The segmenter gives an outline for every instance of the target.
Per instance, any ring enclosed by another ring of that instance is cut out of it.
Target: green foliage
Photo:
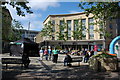
[[[21,33],[20,29],[22,29],[23,28],[20,22],[15,20],[15,18],[12,23],[12,26],[10,22],[6,22],[6,20],[2,22],[4,23],[2,24],[6,24],[2,27],[2,40],[9,41],[15,41],[21,38]],[[3,20],[4,20],[4,19],[3,18]]]
[[[3,16],[2,21],[2,40],[8,41],[9,40],[8,37],[10,32],[11,26],[11,21],[7,19],[7,15],[3,13],[2,16]]]
[[[61,50],[63,48],[59,45],[58,44],[55,48],[59,50]]]
[[[120,2],[81,2],[79,5],[80,8],[85,10],[86,16],[90,16],[89,15],[91,12],[94,16],[93,17],[95,20],[94,25],[104,26],[98,30],[98,29],[94,31],[101,32],[102,32],[104,37],[109,37],[110,35],[109,36],[107,32],[106,34],[106,29],[107,25],[106,27],[106,21],[110,19],[110,18],[114,19],[115,18],[120,18],[119,12],[120,10],[120,4],[119,6]],[[85,6],[87,7],[84,7]]]
[[[68,27],[67,22],[66,24],[64,18],[63,21],[62,19],[63,23],[62,25],[58,25],[59,27],[59,32],[57,32],[58,36],[57,35],[58,39],[59,40],[66,40],[64,41],[68,40],[68,33],[67,29]]]
[[[6,1],[7,0],[1,2],[3,3],[1,5],[6,8],[6,4],[10,5],[11,6],[16,9],[17,13],[17,15],[21,16],[25,16],[25,11],[30,14],[33,13],[30,9],[32,8],[28,6],[27,3],[30,3],[26,0],[23,0],[23,2],[19,2],[18,0],[14,0]]]
[[[114,14],[118,14],[116,13],[115,12],[120,10],[119,2],[81,2],[80,4],[82,5],[78,7],[81,7],[81,9],[84,9],[88,15],[91,13],[92,13],[96,16],[93,17],[97,18],[101,18],[104,17],[104,19],[109,19],[110,16],[113,18],[118,16]],[[87,5],[86,6],[88,5],[90,7],[83,7],[83,6]],[[113,12],[114,12],[114,13],[113,14]]]
[[[16,29],[16,30],[21,28],[21,23],[20,23],[16,21],[17,22],[13,21],[15,23],[16,23],[13,27],[13,24],[11,27],[11,20],[7,20],[9,19],[7,15],[8,14],[10,13],[5,13],[7,12],[4,13],[1,15],[5,17],[2,17],[2,26],[3,24],[2,29],[2,40],[3,40],[7,41],[12,40],[12,41],[17,39],[19,39],[15,37],[16,36],[14,32],[15,32],[14,29]],[[3,10],[3,8],[6,9],[7,8],[6,5],[10,5],[11,6],[15,9],[16,9],[17,13],[17,15],[21,16],[25,16],[25,12],[29,13],[29,14],[33,13],[30,9],[32,8],[27,5],[28,1],[27,0],[23,0],[23,2],[19,2],[18,0],[12,0],[8,1],[4,0],[2,1],[0,1],[2,8]],[[18,34],[17,36],[19,36]],[[13,36],[14,34],[14,37]]]
[[[15,41],[20,39],[21,37],[21,33],[22,35],[21,29],[23,28],[21,23],[18,21],[17,21],[14,19],[12,23],[11,29],[9,34],[8,39],[11,41]]]
[[[109,33],[110,32],[105,31],[105,37],[109,38],[110,37],[113,35]]]
[[[84,29],[86,29],[81,20],[81,19],[79,19],[75,21],[76,30],[73,31],[73,37],[77,40],[82,40],[85,36],[85,34],[83,34]],[[80,22],[78,21],[80,20]]]
[[[44,25],[44,27],[41,31],[41,36],[49,37],[52,38],[53,36],[53,32],[54,32],[52,27],[55,25],[51,23],[53,22],[49,21],[48,20],[48,24]]]

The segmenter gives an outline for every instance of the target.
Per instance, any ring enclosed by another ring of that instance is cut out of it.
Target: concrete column
[[[86,19],[86,38],[88,41],[89,37],[89,30],[88,32],[89,26],[89,21],[87,16]]]
[[[95,31],[94,32],[94,41],[96,39],[100,39],[100,33]],[[101,28],[99,26],[95,25],[94,26],[94,30],[99,30]],[[92,21],[96,22],[95,20]],[[99,20],[98,18],[97,22],[98,20]]]
[[[94,41],[96,39],[100,39],[100,33],[95,31],[94,32]],[[103,26],[95,25],[94,26],[94,30],[100,30],[98,29],[103,28]],[[95,20],[94,18],[93,20],[96,24],[96,21],[99,21],[100,19]],[[108,29],[107,31],[109,31]],[[103,37],[102,39],[104,39]]]
[[[74,40],[73,34],[74,28],[74,20],[71,20],[71,40]]]
[[[64,31],[67,31],[69,29],[65,28]],[[65,20],[66,25],[67,24],[67,20]],[[67,40],[66,36],[65,39]],[[65,47],[66,47],[66,46],[65,45]]]

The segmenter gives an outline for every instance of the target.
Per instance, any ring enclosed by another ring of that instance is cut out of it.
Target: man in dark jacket
[[[72,58],[71,57],[67,52],[66,55],[64,59],[64,66],[70,66],[71,64],[70,63],[72,62]]]

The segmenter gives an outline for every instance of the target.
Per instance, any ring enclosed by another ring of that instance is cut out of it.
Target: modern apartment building
[[[91,14],[88,16],[83,12],[80,13],[68,14],[49,15],[42,24],[47,25],[49,21],[51,21],[53,25],[52,27],[53,31],[52,35],[53,35],[51,39],[49,36],[43,37],[43,41],[44,45],[54,46],[59,45],[63,48],[67,48],[80,49],[82,48],[93,49],[94,45],[97,45],[99,49],[100,48],[103,48],[103,44],[105,41],[105,46],[108,50],[110,42],[113,38],[120,34],[119,32],[120,30],[119,25],[115,25],[118,24],[120,20],[115,20],[117,19],[111,20],[109,21],[108,19],[107,23],[106,27],[107,26],[105,30],[106,31],[112,35],[108,38],[104,38],[102,34],[104,33],[97,31],[98,30],[101,28],[104,28],[101,26],[90,24],[95,22],[95,20],[93,18],[93,14]],[[85,27],[82,27],[82,31],[80,32],[85,36],[83,36],[79,39],[73,36],[74,34],[73,32],[77,30],[78,25],[76,25],[76,23],[81,24],[83,24],[81,25]],[[68,37],[65,41],[63,40],[59,40],[58,36],[59,36],[58,32],[64,32],[67,31]],[[63,30],[60,29],[60,26],[64,24],[65,23],[67,24],[67,28]]]

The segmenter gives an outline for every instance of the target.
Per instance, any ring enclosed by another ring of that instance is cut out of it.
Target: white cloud
[[[50,2],[47,0],[29,0],[29,4],[27,5],[30,5],[32,9],[37,10],[37,9],[46,10],[49,6],[52,7],[59,7],[60,5],[58,2],[58,0],[50,0]]]
[[[17,15],[17,11],[13,8],[11,7],[13,6],[7,5],[6,5],[10,12],[13,19],[22,20],[26,20],[35,18],[39,18],[43,16],[41,14],[37,14],[33,13],[34,14],[28,14],[26,13],[25,17],[21,16],[19,16]]]
[[[83,0],[31,0],[31,2],[57,2],[55,1],[60,2],[79,2]],[[18,2],[22,2],[26,0],[17,0]],[[5,0],[10,2],[12,0]],[[29,1],[30,0],[28,0],[28,1]]]
[[[30,29],[32,30],[36,30],[40,31],[42,29],[43,25],[43,21],[42,21],[39,19],[43,16],[42,15],[41,13],[37,13],[33,12],[33,14],[29,14],[25,13],[27,15],[25,17],[19,16],[17,14],[15,9],[13,9],[13,7],[9,5],[6,5],[7,7],[10,11],[12,18],[17,20],[21,22],[24,27],[24,29],[28,29],[28,25],[29,21],[31,22],[31,26]],[[56,1],[58,0],[51,0],[54,2],[48,2],[48,0],[44,0],[44,2],[39,2],[39,0],[29,0],[30,4],[29,2],[28,5],[31,6],[32,11],[33,9],[34,11],[39,9],[40,11],[40,9],[44,11],[48,9],[48,7],[58,7],[61,5]]]
[[[81,13],[78,11],[69,11],[69,13],[72,13],[70,14],[75,13]]]
[[[42,29],[43,25],[42,23],[44,22],[41,21],[30,21],[30,30],[34,30],[39,31]],[[25,26],[24,24],[24,29],[27,29],[28,31],[29,22],[26,22]]]

